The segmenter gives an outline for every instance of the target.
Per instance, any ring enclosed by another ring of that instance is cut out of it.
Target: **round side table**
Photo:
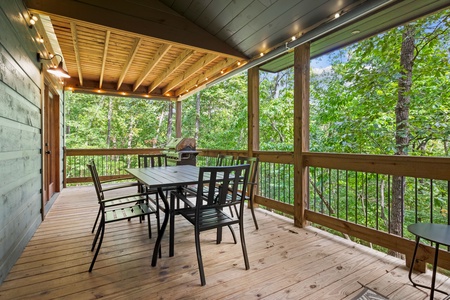
[[[412,260],[409,272],[409,279],[415,288],[417,286],[430,289],[430,299],[433,299],[434,295],[434,290],[444,294],[449,295],[448,293],[438,289],[435,289],[435,284],[437,265],[438,260],[439,246],[442,245],[450,246],[450,225],[439,224],[423,223],[415,223],[417,224],[412,224],[407,227],[408,231],[416,235],[416,243]],[[411,276],[414,265],[419,244],[420,238],[422,238],[435,243],[435,253],[433,267],[433,271],[432,278],[431,287],[422,285],[414,282]]]

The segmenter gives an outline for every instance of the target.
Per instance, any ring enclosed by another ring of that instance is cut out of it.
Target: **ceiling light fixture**
[[[61,60],[60,61],[58,65],[59,66],[53,66],[47,69],[47,72],[60,78],[69,78],[71,77],[67,71],[63,69],[63,57],[59,54],[50,55],[52,56],[48,59],[46,58],[41,57],[40,53],[37,53],[37,59],[39,63],[42,60],[52,60],[54,57],[59,56]]]

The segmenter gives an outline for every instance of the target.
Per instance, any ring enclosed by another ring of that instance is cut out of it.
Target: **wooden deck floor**
[[[402,261],[312,228],[304,229],[293,227],[292,221],[258,210],[257,216],[261,228],[256,232],[249,213],[246,222],[246,234],[251,270],[245,271],[240,245],[231,243],[231,236],[224,230],[224,242],[220,245],[214,244],[214,233],[204,233],[202,246],[207,283],[205,287],[200,286],[194,244],[192,227],[186,224],[181,217],[177,219],[175,257],[168,258],[167,235],[163,241],[163,257],[154,268],[149,265],[155,237],[148,239],[145,225],[136,221],[108,224],[104,243],[92,274],[87,272],[92,255],[90,245],[93,237],[90,231],[97,209],[93,187],[65,189],[0,288],[0,299],[94,299],[98,298],[133,299],[352,299],[366,286],[392,299],[427,299],[428,291],[412,287],[407,278],[408,273]],[[439,276],[437,282],[442,289],[450,291],[450,283],[447,277]],[[418,281],[428,283],[431,277],[429,273],[415,276]],[[437,293],[437,300],[445,297]]]

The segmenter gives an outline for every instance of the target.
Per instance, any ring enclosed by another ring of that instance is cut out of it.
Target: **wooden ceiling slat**
[[[102,87],[103,79],[104,75],[106,62],[107,58],[109,42],[111,33],[112,32],[108,30],[106,33],[105,38],[103,54],[102,65],[100,73],[99,86],[100,90]]]
[[[154,68],[161,60],[171,47],[171,46],[166,44],[162,44],[158,49],[153,57],[149,61],[146,67],[139,77],[136,81],[133,87],[133,91],[134,91],[141,85],[144,80]]]
[[[206,84],[209,81],[211,81],[212,77],[220,73],[224,69],[228,68],[238,61],[234,59],[225,58],[219,62],[214,66],[206,70],[202,73],[186,83],[175,92],[175,96],[180,96],[188,92],[193,89]]]
[[[80,83],[81,87],[83,84],[83,75],[81,65],[81,61],[79,51],[79,47],[77,35],[77,31],[76,24],[72,22],[71,21],[70,25],[72,36],[73,43],[73,47],[75,54],[75,60],[78,72],[78,76]]]
[[[153,81],[149,88],[149,93],[150,93],[162,82],[173,72],[185,62],[188,58],[194,54],[193,50],[186,49],[174,60],[173,61],[168,68]]]
[[[170,91],[175,87],[185,82],[190,79],[190,77],[203,68],[211,62],[218,57],[218,55],[212,54],[206,54],[199,60],[193,65],[190,67],[184,72],[173,80],[167,85],[162,89],[162,93],[165,94]]]
[[[142,41],[142,39],[140,38],[136,38],[135,43],[134,43],[132,48],[127,59],[125,63],[124,69],[123,69],[117,84],[117,90],[119,90],[122,83],[130,67],[137,52]]]

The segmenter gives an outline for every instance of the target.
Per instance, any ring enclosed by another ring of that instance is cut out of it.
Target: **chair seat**
[[[123,207],[106,211],[105,212],[105,223],[108,223],[136,217],[144,216],[156,212],[156,207],[151,206],[144,203],[140,203],[129,207]]]
[[[202,231],[211,229],[216,228],[222,226],[227,226],[239,223],[238,219],[233,218],[222,211],[218,209],[214,208],[204,209],[200,212],[199,217],[199,230]],[[195,209],[186,209],[180,211],[180,214],[184,216],[191,224],[196,225],[196,216]]]

